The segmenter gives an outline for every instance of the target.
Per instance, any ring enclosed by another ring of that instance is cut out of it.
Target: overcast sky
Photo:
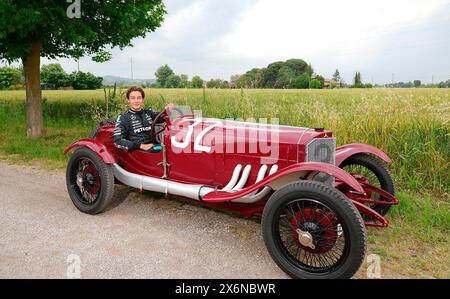
[[[94,63],[87,57],[80,61],[80,69],[100,75],[111,75],[130,77],[130,58],[133,58],[134,78],[155,78],[154,73],[159,66],[167,64],[178,74],[199,75],[205,79],[218,78],[227,79],[234,74],[241,74],[254,67],[264,67],[271,62],[300,57],[311,64],[317,73],[329,78],[337,67],[344,80],[350,83],[355,72],[361,71],[363,82],[385,83],[391,81],[394,73],[394,81],[407,81],[419,79],[426,83],[431,82],[433,75],[435,83],[450,79],[450,0],[245,0],[166,0],[168,13],[162,26],[155,32],[133,41],[134,46],[122,50],[112,49],[113,59],[106,63]],[[69,59],[58,60],[68,73],[77,69],[76,62]],[[50,63],[45,58],[41,63]]]

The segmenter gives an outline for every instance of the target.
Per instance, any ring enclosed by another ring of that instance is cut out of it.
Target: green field
[[[385,151],[395,161],[391,167],[401,204],[393,209],[389,217],[392,223],[392,227],[384,230],[369,230],[370,250],[382,256],[389,264],[387,271],[398,274],[392,277],[450,277],[448,236],[450,232],[449,192],[450,188],[450,89],[361,89],[317,90],[230,90],[152,89],[147,91],[147,106],[159,110],[169,101],[179,105],[190,105],[194,110],[203,110],[203,115],[220,118],[278,118],[280,124],[311,127],[324,127],[333,131],[339,145],[350,143],[368,143]],[[0,91],[0,153],[3,158],[17,162],[37,163],[50,168],[64,168],[67,158],[62,155],[63,150],[72,142],[87,135],[96,123],[92,117],[105,113],[106,107],[103,90],[90,91],[43,91],[46,137],[36,140],[26,139],[25,112],[25,91]]]
[[[175,89],[155,89],[147,91],[147,105],[157,110],[162,108],[169,100],[179,105],[190,105],[194,109],[203,110],[203,115],[221,118],[278,118],[280,123],[294,126],[323,127],[333,130],[339,145],[356,142],[372,144],[388,153],[394,162],[391,168],[398,183],[405,189],[419,191],[426,189],[436,195],[448,194],[450,183],[449,169],[450,153],[450,89],[369,89],[315,90],[209,90]],[[93,110],[92,103],[97,103],[98,113],[102,113],[106,110],[103,90],[94,91],[43,91],[45,123],[47,135],[44,139],[36,141],[25,140],[25,98],[24,91],[0,91],[0,114],[2,121],[0,150],[6,154],[18,155],[27,160],[37,158],[57,162],[64,162],[65,158],[59,154],[69,142],[86,135],[96,125],[91,116]]]

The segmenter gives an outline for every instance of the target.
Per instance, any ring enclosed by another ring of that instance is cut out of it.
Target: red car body
[[[307,179],[314,173],[324,173],[333,179],[331,184],[347,196],[361,213],[366,215],[365,224],[369,226],[387,227],[389,221],[367,205],[372,204],[395,205],[398,201],[395,196],[370,184],[362,178],[348,173],[339,167],[347,158],[364,152],[390,164],[391,160],[384,152],[372,146],[363,144],[351,144],[335,148],[331,147],[333,164],[308,159],[308,146],[313,141],[333,144],[333,133],[327,130],[273,125],[258,125],[235,121],[223,121],[215,119],[199,119],[189,116],[171,120],[166,116],[167,125],[162,133],[162,143],[166,149],[158,153],[150,153],[137,150],[130,153],[115,146],[113,138],[114,125],[100,127],[96,133],[95,138],[82,139],[69,146],[64,153],[80,147],[86,147],[94,152],[107,164],[118,165],[127,172],[145,177],[154,178],[187,185],[203,185],[210,191],[196,198],[186,197],[181,193],[175,194],[208,206],[229,211],[237,212],[246,217],[260,216],[268,199],[273,192],[288,182]],[[235,190],[223,191],[237,169],[237,164],[251,169],[242,187]],[[259,145],[263,139],[263,144],[269,144],[272,136],[276,136],[277,155],[273,155]],[[271,189],[257,201],[242,202],[241,198],[261,191],[266,187]],[[265,164],[267,168],[264,175],[258,180],[261,169]],[[371,199],[371,193],[378,193],[383,199]],[[278,168],[271,174],[267,173],[274,164]]]

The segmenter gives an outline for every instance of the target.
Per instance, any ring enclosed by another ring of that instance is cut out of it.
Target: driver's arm
[[[156,117],[157,117],[160,112],[155,112],[151,110],[150,111],[150,115],[153,121],[154,121]],[[157,120],[157,124],[161,124],[166,122],[164,117],[160,117],[158,121]]]
[[[126,150],[130,152],[134,150],[136,150],[140,148],[141,144],[126,139],[128,135],[129,126],[126,121],[125,117],[123,115],[119,115],[117,118],[115,127],[114,132],[114,143],[116,147],[122,149]]]

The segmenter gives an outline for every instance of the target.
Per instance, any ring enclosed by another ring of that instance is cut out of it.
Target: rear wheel
[[[381,163],[378,159],[366,154],[358,154],[348,158],[342,163],[340,167],[354,176],[358,180],[363,180],[376,187],[384,190],[393,195],[395,195],[395,190],[393,180],[391,174],[384,164]],[[377,204],[367,205],[381,215],[386,215],[391,207],[390,205]],[[388,201],[390,200],[375,193],[371,193],[371,199],[379,199]]]
[[[114,187],[114,175],[111,166],[106,164],[100,159],[96,153],[86,148],[78,148],[72,155],[69,160],[66,173],[66,183],[69,195],[74,205],[82,212],[90,214],[98,214],[106,210],[113,201]]]
[[[366,246],[366,236],[365,227],[360,214],[350,201],[340,192],[319,182],[309,181],[299,181],[287,185],[274,193],[267,203],[263,213],[262,222],[263,237],[268,250],[277,265],[290,276],[296,278],[351,278],[359,268],[364,258]]]

